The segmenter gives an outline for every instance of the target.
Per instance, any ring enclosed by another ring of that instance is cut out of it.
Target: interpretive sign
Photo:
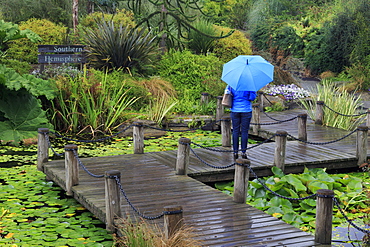
[[[70,63],[86,63],[86,57],[84,53],[85,51],[85,46],[81,45],[39,45],[38,48],[38,52],[40,53],[38,56],[38,62],[41,64],[49,64]]]

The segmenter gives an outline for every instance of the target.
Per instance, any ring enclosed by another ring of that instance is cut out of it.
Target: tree
[[[187,38],[186,34],[189,30],[193,30],[205,36],[217,39],[226,37],[232,34],[232,31],[225,35],[215,36],[211,36],[202,32],[190,24],[201,16],[205,16],[199,3],[201,1],[191,0],[160,0],[156,1],[150,0],[147,1],[143,0],[127,0],[127,7],[133,11],[138,21],[137,27],[143,25],[147,25],[149,29],[154,31],[160,39],[160,45],[164,50],[164,47],[171,48],[184,48]]]

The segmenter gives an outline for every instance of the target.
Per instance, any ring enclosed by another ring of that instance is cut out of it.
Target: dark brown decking
[[[234,203],[231,197],[200,182],[219,181],[233,179],[234,168],[221,169],[217,170],[205,165],[190,153],[189,176],[180,176],[175,174],[174,169],[176,162],[177,150],[172,151],[93,158],[85,158],[81,160],[88,170],[94,174],[100,175],[109,170],[119,170],[121,174],[121,183],[131,203],[142,213],[147,216],[155,216],[162,213],[164,207],[171,205],[181,205],[184,211],[183,215],[186,224],[193,227],[205,246],[315,246],[314,237],[298,229],[260,211],[246,204]],[[343,140],[326,145],[314,145],[304,144],[297,141],[288,141],[286,151],[286,172],[300,172],[305,167],[326,167],[333,169],[358,166],[355,156],[355,134]],[[80,168],[79,185],[73,187],[74,197],[83,205],[100,219],[105,222],[104,178],[94,178]],[[260,176],[269,175],[273,163],[275,144],[271,141],[248,151],[248,157],[251,161],[252,168]],[[315,142],[328,142],[339,138],[350,132],[315,125],[309,122],[308,127],[308,141]],[[216,152],[206,149],[197,148],[193,150],[206,162],[215,166],[226,166],[233,162],[231,152]],[[64,161],[53,161],[45,163],[44,170],[48,177],[65,189],[65,180]],[[263,125],[259,135],[268,137],[272,135],[278,130],[284,130],[293,136],[297,136],[297,120],[277,125]],[[121,203],[122,210],[127,215],[137,216],[122,196]],[[294,110],[284,112],[284,116],[275,113],[274,117],[280,119],[288,119],[300,113]],[[163,219],[158,219],[153,222],[161,226]],[[273,122],[267,118],[262,117],[262,122]]]

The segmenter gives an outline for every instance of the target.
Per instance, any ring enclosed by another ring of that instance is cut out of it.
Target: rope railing
[[[348,117],[357,117],[368,114],[368,112],[366,112],[355,114],[344,114],[337,111],[329,107],[329,106],[324,103],[323,106],[330,110],[331,111],[341,116]]]
[[[283,120],[276,120],[276,122],[264,123],[257,123],[251,122],[250,125],[272,125],[279,124],[292,121],[298,118],[298,116],[296,116],[289,119]]]
[[[293,136],[289,134],[286,135],[293,139],[297,141],[299,141],[307,144],[314,145],[325,145],[334,143],[342,140],[350,136],[358,131],[358,129],[355,129],[349,133],[337,139],[331,141],[325,142],[313,142],[300,139]]]

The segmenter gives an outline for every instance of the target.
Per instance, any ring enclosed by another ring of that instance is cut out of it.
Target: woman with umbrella
[[[252,102],[256,97],[256,92],[273,80],[273,74],[274,66],[272,65],[260,56],[246,55],[241,55],[224,64],[221,79],[228,84],[225,90],[225,94],[230,93],[233,95],[233,103],[230,109],[231,111],[231,118],[233,130],[232,137],[234,156],[235,160],[238,158],[239,146],[239,136],[241,136],[241,146],[242,158],[246,159],[247,157],[246,153],[248,141],[248,135],[252,113]]]

